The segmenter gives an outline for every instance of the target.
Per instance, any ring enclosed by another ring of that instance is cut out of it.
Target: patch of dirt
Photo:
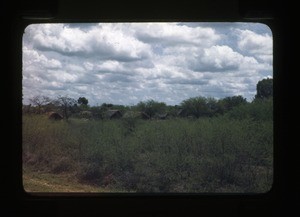
[[[87,193],[92,192],[105,192],[105,189],[98,188],[91,186],[78,183],[76,180],[71,180],[71,179],[68,175],[48,174],[42,173],[42,174],[30,172],[27,172],[23,174],[23,182],[24,190],[29,193],[32,192],[58,192],[56,193],[65,192],[83,192]]]

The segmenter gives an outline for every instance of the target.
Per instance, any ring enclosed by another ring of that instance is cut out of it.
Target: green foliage
[[[90,108],[90,110],[94,119],[96,120],[103,119],[105,115],[106,109],[107,108],[100,106],[102,107],[98,107],[94,106]]]
[[[243,120],[244,119],[252,119],[258,121],[273,121],[273,98],[268,98],[270,99],[258,100],[258,99],[253,101],[253,102],[245,104],[243,104],[232,109],[227,115],[232,118],[237,119]]]
[[[209,98],[203,97],[199,96],[201,97],[195,97],[184,100],[181,104],[182,109],[185,111],[185,115],[188,116],[193,116],[197,118],[202,117],[210,117],[215,115],[220,109],[219,110],[219,105],[217,100],[213,98]]]
[[[156,114],[160,114],[165,112],[167,107],[165,103],[161,102],[157,102],[153,100],[149,100],[145,102],[139,102],[136,107],[138,111],[144,112],[150,116],[151,117],[152,117]]]
[[[222,114],[233,109],[234,108],[240,105],[245,105],[247,103],[246,99],[239,95],[239,96],[226,97],[218,101],[220,107],[219,108],[220,113],[222,113]]]
[[[235,117],[231,115],[208,118],[190,119],[174,118],[167,120],[157,120],[147,121],[138,119],[102,120],[97,121],[93,120],[87,121],[72,118],[67,122],[58,122],[52,121],[41,115],[23,115],[23,166],[32,168],[38,171],[46,171],[54,173],[68,172],[74,174],[79,181],[110,189],[119,189],[123,191],[148,192],[264,192],[270,189],[272,184],[273,158],[273,122],[268,118],[257,120],[248,116]],[[265,104],[254,104],[259,108],[264,108]],[[245,105],[241,105],[238,109],[244,109]]]
[[[264,79],[258,82],[256,87],[257,91],[257,93],[255,97],[255,99],[261,99],[273,97],[273,79],[269,78],[265,79]]]
[[[79,103],[77,104],[84,105],[88,105],[88,99],[87,99],[84,97],[79,97],[77,101]]]
[[[214,99],[215,98],[197,97],[190,98],[186,100],[184,100],[181,104],[181,108],[184,110],[185,116],[193,116],[197,118],[202,117],[211,117],[226,113],[227,112],[238,106],[243,104],[247,104],[247,103],[246,99],[241,96],[234,96],[230,97],[226,97],[222,99],[218,100]]]

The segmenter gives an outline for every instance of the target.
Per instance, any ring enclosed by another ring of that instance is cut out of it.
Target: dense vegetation
[[[212,98],[198,97],[183,101],[180,106],[168,106],[163,103],[153,101],[141,102],[132,108],[107,104],[97,107],[88,107],[88,99],[82,98],[77,101],[78,105],[74,106],[74,101],[66,97],[60,97],[61,104],[49,103],[49,99],[45,100],[48,106],[67,113],[67,121],[56,121],[48,119],[43,108],[47,108],[42,102],[41,106],[34,105],[31,109],[36,112],[24,112],[23,119],[23,167],[37,172],[41,171],[58,174],[65,173],[73,174],[74,178],[83,183],[103,187],[109,191],[148,192],[265,192],[271,188],[273,177],[273,102],[272,97],[258,97],[250,103],[240,96],[235,96],[217,100]],[[123,117],[116,119],[105,118],[105,111],[113,108],[122,111]],[[135,115],[138,111],[146,113],[151,119],[145,120]],[[167,118],[161,118],[161,114],[170,114]],[[91,113],[81,113],[87,110]]]

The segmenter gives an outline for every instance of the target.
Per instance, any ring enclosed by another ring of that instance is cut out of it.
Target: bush
[[[271,187],[273,175],[273,122],[270,117],[259,115],[255,118],[250,111],[257,109],[268,108],[270,102],[258,102],[250,105],[242,105],[234,109],[226,115],[212,118],[186,119],[182,118],[165,120],[103,120],[86,122],[74,119],[68,122],[52,122],[40,115],[23,117],[23,166],[30,166],[37,169],[57,173],[68,172],[74,174],[82,182],[113,189],[141,192],[264,192]],[[243,114],[244,109],[248,112],[249,116]],[[258,116],[262,120],[257,120]]]
[[[269,99],[255,100],[251,103],[241,105],[237,107],[236,107],[227,114],[230,118],[239,119],[239,120],[248,119],[252,119],[256,121],[273,121],[273,100],[274,99],[270,98]]]

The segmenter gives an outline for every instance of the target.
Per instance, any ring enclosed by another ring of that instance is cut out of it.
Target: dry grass
[[[35,172],[31,170],[27,169],[23,171],[23,186],[25,191],[29,193],[35,192],[51,192],[56,193],[71,192],[78,193],[82,192],[86,193],[99,192],[110,192],[110,190],[108,189],[96,187],[79,183],[75,178],[74,180],[74,175],[66,173],[62,174],[51,174],[49,173]]]

